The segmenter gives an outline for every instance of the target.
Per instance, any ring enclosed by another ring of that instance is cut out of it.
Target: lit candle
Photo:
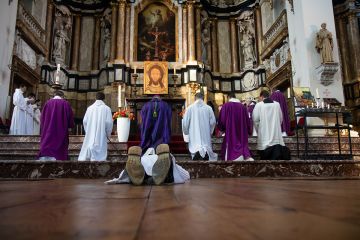
[[[290,92],[290,88],[288,88],[288,98],[291,98]]]
[[[136,74],[136,70],[137,70],[135,65],[134,68],[134,74]]]
[[[121,98],[122,98],[121,94],[121,90],[122,90],[121,84],[119,84],[118,87],[118,106],[119,108],[122,107],[122,103]]]
[[[319,93],[319,91],[317,87],[316,89],[316,98],[320,98]]]

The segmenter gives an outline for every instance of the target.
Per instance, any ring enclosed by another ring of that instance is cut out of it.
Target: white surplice
[[[40,133],[40,124],[41,112],[37,105],[35,104],[33,105],[34,111],[34,117],[33,115],[34,120],[33,131],[33,135],[39,135]]]
[[[269,147],[275,145],[279,144],[285,146],[282,135],[281,125],[283,118],[281,109],[279,103],[274,101],[273,103],[268,103],[260,102],[256,104],[254,109],[252,115],[253,122],[257,132],[258,137],[257,138],[257,150],[264,150]]]
[[[184,134],[189,136],[189,150],[193,158],[197,151],[200,153],[201,157],[205,157],[206,153],[208,153],[210,161],[217,161],[217,154],[213,152],[212,147],[211,136],[215,128],[216,122],[215,116],[213,111],[211,107],[205,104],[203,100],[199,99],[189,106],[186,111],[182,121],[182,129]]]
[[[83,120],[83,124],[85,131],[85,136],[84,140],[78,160],[81,161],[87,160],[98,161],[106,160],[107,156],[107,144],[108,138],[111,134],[113,126],[113,122],[111,109],[107,106],[106,106],[104,102],[100,100],[96,100],[95,103],[88,107]]]
[[[27,104],[26,111],[26,122],[25,127],[26,131],[26,135],[33,135],[34,119],[34,110],[32,105],[31,104]],[[25,97],[25,101],[27,101],[30,99],[26,98]]]
[[[13,97],[13,103],[15,106],[13,112],[11,123],[10,131],[9,135],[25,135],[26,133],[26,114],[27,104],[22,92],[21,89],[16,89],[14,94]]]

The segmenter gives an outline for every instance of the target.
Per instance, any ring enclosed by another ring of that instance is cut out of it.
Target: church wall
[[[8,100],[8,95],[13,93],[9,93],[10,82],[11,78],[11,71],[9,68],[9,64],[11,64],[12,55],[15,35],[15,26],[17,14],[18,0],[13,0],[12,2],[6,1],[0,1],[0,64],[0,117],[4,120],[6,115],[10,116],[9,115],[9,110],[6,105],[10,106],[11,103],[7,104]]]
[[[93,42],[95,26],[95,22],[93,17],[83,17],[82,19],[81,30],[80,51],[79,71],[90,71],[92,66],[92,54]]]
[[[338,45],[336,35],[332,1],[320,0],[316,1],[308,0],[304,0],[300,1],[294,1],[294,13],[291,12],[289,3],[287,1],[287,8],[289,32],[289,42],[292,56],[293,80],[295,87],[310,87],[311,92],[315,97],[315,91],[318,87],[320,98],[327,97],[335,98],[344,104],[344,97],[343,93],[341,71],[339,70],[335,75],[335,80],[331,85],[327,86],[320,84],[316,70],[321,64],[320,56],[315,49],[315,43],[316,35],[319,30],[322,23],[327,23],[327,29],[333,34],[334,47],[333,54],[335,62],[339,62],[339,56]]]
[[[229,21],[218,21],[218,31],[217,29],[218,35],[218,46],[219,64],[221,74],[222,73],[231,73],[231,56],[230,35],[230,28]]]

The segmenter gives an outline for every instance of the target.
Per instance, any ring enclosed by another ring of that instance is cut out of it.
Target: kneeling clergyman
[[[96,99],[95,103],[88,107],[83,120],[83,124],[85,131],[85,136],[83,144],[78,159],[80,161],[88,160],[95,161],[102,161],[106,160],[107,156],[107,148],[108,144],[107,141],[111,134],[113,126],[112,114],[111,110],[103,101],[105,98],[105,94],[99,91],[96,95]]]
[[[172,113],[171,108],[167,103],[161,100],[159,96],[155,95],[152,100],[145,104],[141,111],[142,122],[141,125],[141,147],[137,146],[133,146],[128,149],[128,158],[125,169],[121,172],[119,177],[109,181],[105,182],[106,184],[127,183],[131,183],[134,185],[150,184],[161,185],[161,184],[184,183],[190,179],[189,172],[184,169],[175,162],[175,158],[170,152],[169,145],[171,133],[171,117]]]

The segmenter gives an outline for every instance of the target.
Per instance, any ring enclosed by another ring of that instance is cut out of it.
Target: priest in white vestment
[[[262,101],[256,104],[252,114],[253,123],[257,132],[257,148],[260,152],[260,156],[263,151],[274,146],[280,145],[285,147],[282,134],[281,125],[283,118],[281,109],[279,103],[270,99],[270,95],[268,91],[264,90],[260,92],[260,100]]]
[[[189,150],[192,156],[192,160],[204,160],[217,161],[217,154],[212,151],[212,145],[211,136],[215,128],[216,124],[216,120],[212,108],[203,102],[204,97],[202,93],[197,93],[195,96],[195,102],[188,107],[183,118],[182,123],[182,129],[184,134],[189,136]]]
[[[40,109],[41,105],[40,100],[36,100],[35,104],[33,104],[34,114],[33,119],[34,117],[33,134],[34,135],[40,135],[40,125],[41,113]]]
[[[20,85],[20,88],[15,89],[15,92],[13,96],[13,103],[15,106],[13,112],[9,134],[12,135],[25,135],[26,133],[26,115],[27,103],[23,95],[26,91],[27,87],[24,84]]]
[[[89,107],[88,107],[83,120],[83,124],[85,131],[85,136],[84,140],[78,160],[81,161],[88,160],[95,161],[102,161],[106,160],[107,156],[107,145],[108,137],[110,137],[113,127],[113,122],[111,109],[102,101],[106,98],[104,94],[99,91],[96,96],[96,102]]]
[[[26,109],[26,118],[25,116],[26,122],[25,127],[26,131],[26,135],[33,135],[34,127],[34,110],[33,105],[35,101],[35,94],[31,93],[30,93],[26,99],[25,97],[26,102],[28,103]]]

